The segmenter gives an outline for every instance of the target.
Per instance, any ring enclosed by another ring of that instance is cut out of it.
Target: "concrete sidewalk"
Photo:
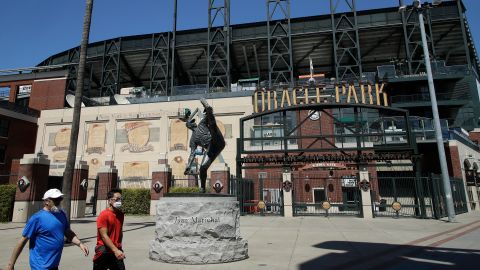
[[[127,257],[125,261],[127,269],[260,269],[416,269],[477,269],[480,258],[480,211],[459,215],[454,223],[436,220],[378,218],[370,220],[351,217],[299,217],[291,218],[246,216],[241,218],[241,233],[249,242],[249,259],[228,264],[206,265],[180,265],[159,263],[148,259],[149,242],[153,239],[155,225],[153,217],[126,217],[124,228],[124,248]],[[0,223],[0,268],[4,267],[23,229],[24,223]],[[92,269],[92,254],[87,258],[83,257],[77,246],[66,246],[63,252],[60,269]],[[85,218],[72,221],[72,228],[89,247],[93,251],[96,239],[95,228],[95,218]],[[16,269],[28,269],[28,246],[22,253],[16,265]]]

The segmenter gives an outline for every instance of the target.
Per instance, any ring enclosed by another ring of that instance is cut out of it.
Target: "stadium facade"
[[[365,215],[365,206],[370,207],[375,215],[396,215],[438,217],[446,214],[437,173],[440,173],[436,151],[430,100],[418,22],[418,10],[411,6],[357,11],[354,0],[330,1],[332,14],[290,19],[290,1],[266,1],[268,17],[264,22],[230,25],[228,1],[210,1],[208,28],[114,38],[89,45],[78,151],[80,159],[87,164],[91,188],[99,185],[97,176],[108,166],[115,166],[120,186],[152,188],[159,167],[169,167],[175,183],[190,182],[183,174],[189,153],[188,144],[189,132],[180,119],[185,109],[199,106],[198,98],[206,97],[214,107],[219,126],[226,138],[227,146],[215,166],[236,175],[228,178],[228,192],[240,192],[243,212],[283,214],[286,190],[295,192],[290,206],[297,215],[334,214]],[[478,209],[478,184],[480,104],[479,62],[462,1],[444,1],[441,5],[429,6],[424,12],[442,128],[457,212]],[[70,135],[72,94],[75,89],[79,46],[49,57],[35,68],[1,71],[0,84],[9,103],[40,111],[35,151],[48,155],[51,186],[63,174]],[[389,206],[400,203],[401,211]],[[217,181],[211,174],[210,186]],[[368,202],[362,197],[368,192]],[[257,207],[264,201],[265,207]]]

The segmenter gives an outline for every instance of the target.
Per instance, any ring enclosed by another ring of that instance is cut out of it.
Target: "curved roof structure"
[[[208,28],[176,31],[176,44],[174,52],[175,64],[174,75],[175,89],[169,89],[172,71],[171,65],[172,53],[171,45],[172,33],[168,32],[134,36],[120,37],[90,44],[88,49],[87,72],[89,79],[87,95],[91,97],[110,96],[119,93],[120,89],[126,87],[143,87],[154,90],[160,85],[169,88],[168,93],[172,95],[180,94],[185,89],[184,85],[199,85],[199,89],[207,84],[207,68]],[[413,33],[413,26],[402,22],[402,16],[397,7],[382,9],[362,11],[357,12],[360,50],[363,73],[372,76],[378,75],[379,66],[396,65],[397,73],[401,73],[402,65],[406,65],[405,33]],[[295,78],[309,73],[311,57],[315,73],[323,73],[328,78],[335,77],[332,23],[332,16],[327,15],[291,19],[291,42],[293,74]],[[268,80],[269,58],[267,21],[231,26],[230,63],[231,82],[235,83],[242,79],[258,78],[259,81]],[[455,66],[467,64],[462,27],[463,18],[455,1],[447,1],[440,6],[428,11],[429,15],[427,19],[431,22],[429,31],[432,38],[433,58],[442,61],[442,66]],[[75,76],[75,65],[78,61],[79,48],[76,47],[54,55],[43,61],[39,66],[71,64],[71,79]],[[475,50],[470,36],[464,35],[468,38],[469,50],[472,63],[478,67]]]

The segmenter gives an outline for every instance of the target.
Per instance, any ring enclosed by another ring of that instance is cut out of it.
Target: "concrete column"
[[[23,158],[20,161],[18,173],[18,178],[15,184],[17,184],[14,207],[13,211],[12,222],[26,222],[31,215],[39,210],[43,207],[43,202],[42,198],[48,187],[48,181],[50,161],[46,155],[38,154],[25,154]],[[24,181],[30,182],[24,191],[19,189],[18,182],[22,177]]]
[[[107,160],[104,167],[101,167],[98,171],[98,193],[96,206],[96,210],[97,216],[102,211],[107,208],[107,193],[112,189],[118,187],[118,171],[111,160]]]
[[[474,200],[468,203],[469,205],[473,203],[475,205],[473,210],[470,207],[470,211],[479,211],[480,209],[479,199],[477,191],[477,187],[475,186],[470,186],[466,188],[470,191],[471,191],[473,199]],[[479,181],[480,179],[479,180],[476,181]],[[467,197],[468,199],[468,196]]]
[[[88,181],[88,171],[89,167],[86,161],[77,160],[75,166],[73,173],[73,178],[71,194],[71,215],[70,213],[71,218],[80,218],[85,216],[86,199],[87,195]]]
[[[362,208],[363,218],[368,219],[372,219],[373,217],[372,203],[370,189],[369,187],[367,191],[360,189],[362,204]],[[360,166],[359,177],[359,182],[360,184],[362,181],[366,181],[369,185],[370,183],[368,168],[365,166]]]
[[[230,169],[227,164],[223,163],[217,163],[212,166],[211,171],[210,183],[211,193],[228,194],[230,189],[229,184],[230,173]],[[215,189],[216,186],[219,190],[219,192],[218,193]]]
[[[156,206],[159,199],[165,196],[165,194],[169,192],[171,182],[172,174],[172,169],[168,164],[164,163],[163,164],[159,164],[155,166],[152,170],[152,182],[150,190],[151,199],[150,206],[150,215],[156,215]]]
[[[292,189],[286,190],[284,187],[283,192],[283,202],[284,216],[287,217],[293,217],[293,206]],[[289,185],[285,183],[292,183],[292,173],[290,172],[284,172],[282,175],[283,183],[283,187]]]

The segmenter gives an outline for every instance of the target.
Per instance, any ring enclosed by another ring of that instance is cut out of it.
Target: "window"
[[[258,174],[258,178],[261,179],[266,179],[267,177],[267,172],[259,172]]]
[[[9,98],[10,91],[10,87],[0,87],[0,100],[8,100]]]
[[[9,121],[5,119],[0,119],[0,137],[8,137],[9,129]]]
[[[1,164],[5,163],[6,151],[6,146],[4,145],[0,145],[0,163],[3,163]]]
[[[30,85],[20,85],[22,86],[18,86],[18,90],[16,99],[15,103],[18,105],[25,107],[28,107],[31,90],[32,86]]]

